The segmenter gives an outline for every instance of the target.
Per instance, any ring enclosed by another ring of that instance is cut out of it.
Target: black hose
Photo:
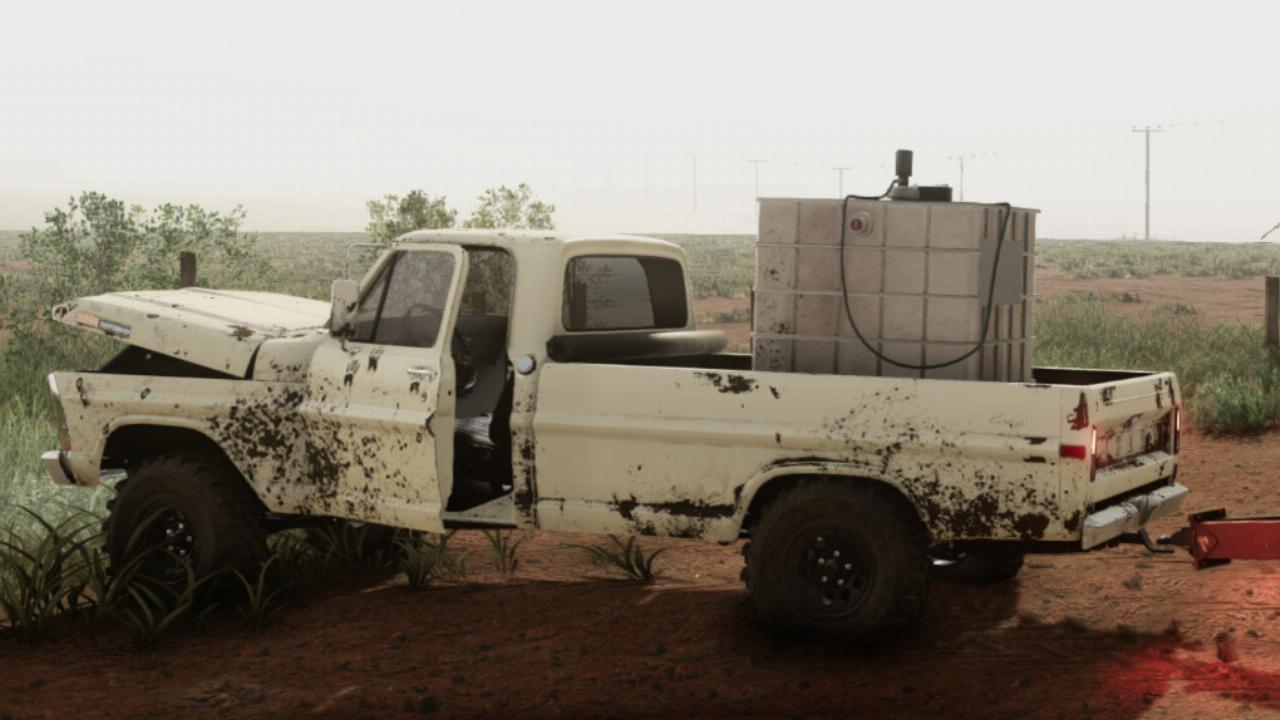
[[[959,363],[976,353],[985,346],[991,318],[994,308],[993,302],[999,261],[1009,221],[1013,211],[1009,203],[996,203],[985,205],[989,207],[1001,207],[1005,209],[1005,213],[1001,221],[988,290],[986,311],[983,316],[981,333],[975,345],[963,354],[948,361],[928,364],[914,364],[901,362],[888,357],[869,342],[861,332],[853,316],[849,301],[845,263],[847,208],[848,201],[852,199],[865,200],[881,200],[888,195],[897,184],[896,179],[882,195],[875,197],[869,196],[847,195],[842,202],[840,228],[840,251],[839,255],[840,277],[843,305],[847,319],[857,338],[874,356],[887,363],[901,368],[924,371],[942,368]]]

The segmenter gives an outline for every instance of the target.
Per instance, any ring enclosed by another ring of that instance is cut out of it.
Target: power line
[[[1151,133],[1164,131],[1161,127],[1144,126],[1143,128],[1133,127],[1132,132],[1139,133],[1143,133],[1145,137],[1145,202],[1144,225],[1144,240],[1150,240],[1150,187],[1151,183],[1150,166],[1150,143]]]

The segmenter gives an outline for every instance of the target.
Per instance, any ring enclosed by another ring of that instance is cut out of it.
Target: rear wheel
[[[181,454],[146,459],[117,488],[117,495],[108,505],[111,512],[105,525],[107,550],[113,568],[122,568],[141,555],[140,572],[165,584],[180,584],[185,580],[188,566],[197,579],[230,569],[254,573],[254,565],[265,556],[264,508],[235,469],[220,457]]]
[[[890,488],[878,484],[834,479],[815,479],[784,490],[763,511],[747,548],[744,578],[753,604],[759,616],[775,631],[806,640],[836,643],[875,643],[893,640],[906,632],[921,614],[927,587],[925,530],[912,508]]]

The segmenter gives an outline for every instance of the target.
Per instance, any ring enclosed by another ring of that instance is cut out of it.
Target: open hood
[[[120,292],[87,297],[56,306],[53,311],[54,319],[69,325],[97,332],[146,349],[229,374],[244,377],[259,345],[268,339],[322,332],[330,311],[329,303],[274,293],[187,288],[179,290]]]

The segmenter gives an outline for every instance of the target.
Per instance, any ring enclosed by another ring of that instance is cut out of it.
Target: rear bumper
[[[55,484],[66,486],[76,484],[75,479],[66,463],[65,452],[58,450],[51,450],[42,454],[41,461],[46,471]]]
[[[1179,513],[1183,500],[1189,491],[1187,487],[1175,483],[1129,499],[1089,515],[1084,520],[1083,527],[1082,548],[1087,549],[1098,546],[1123,534],[1138,532],[1152,519]]]

